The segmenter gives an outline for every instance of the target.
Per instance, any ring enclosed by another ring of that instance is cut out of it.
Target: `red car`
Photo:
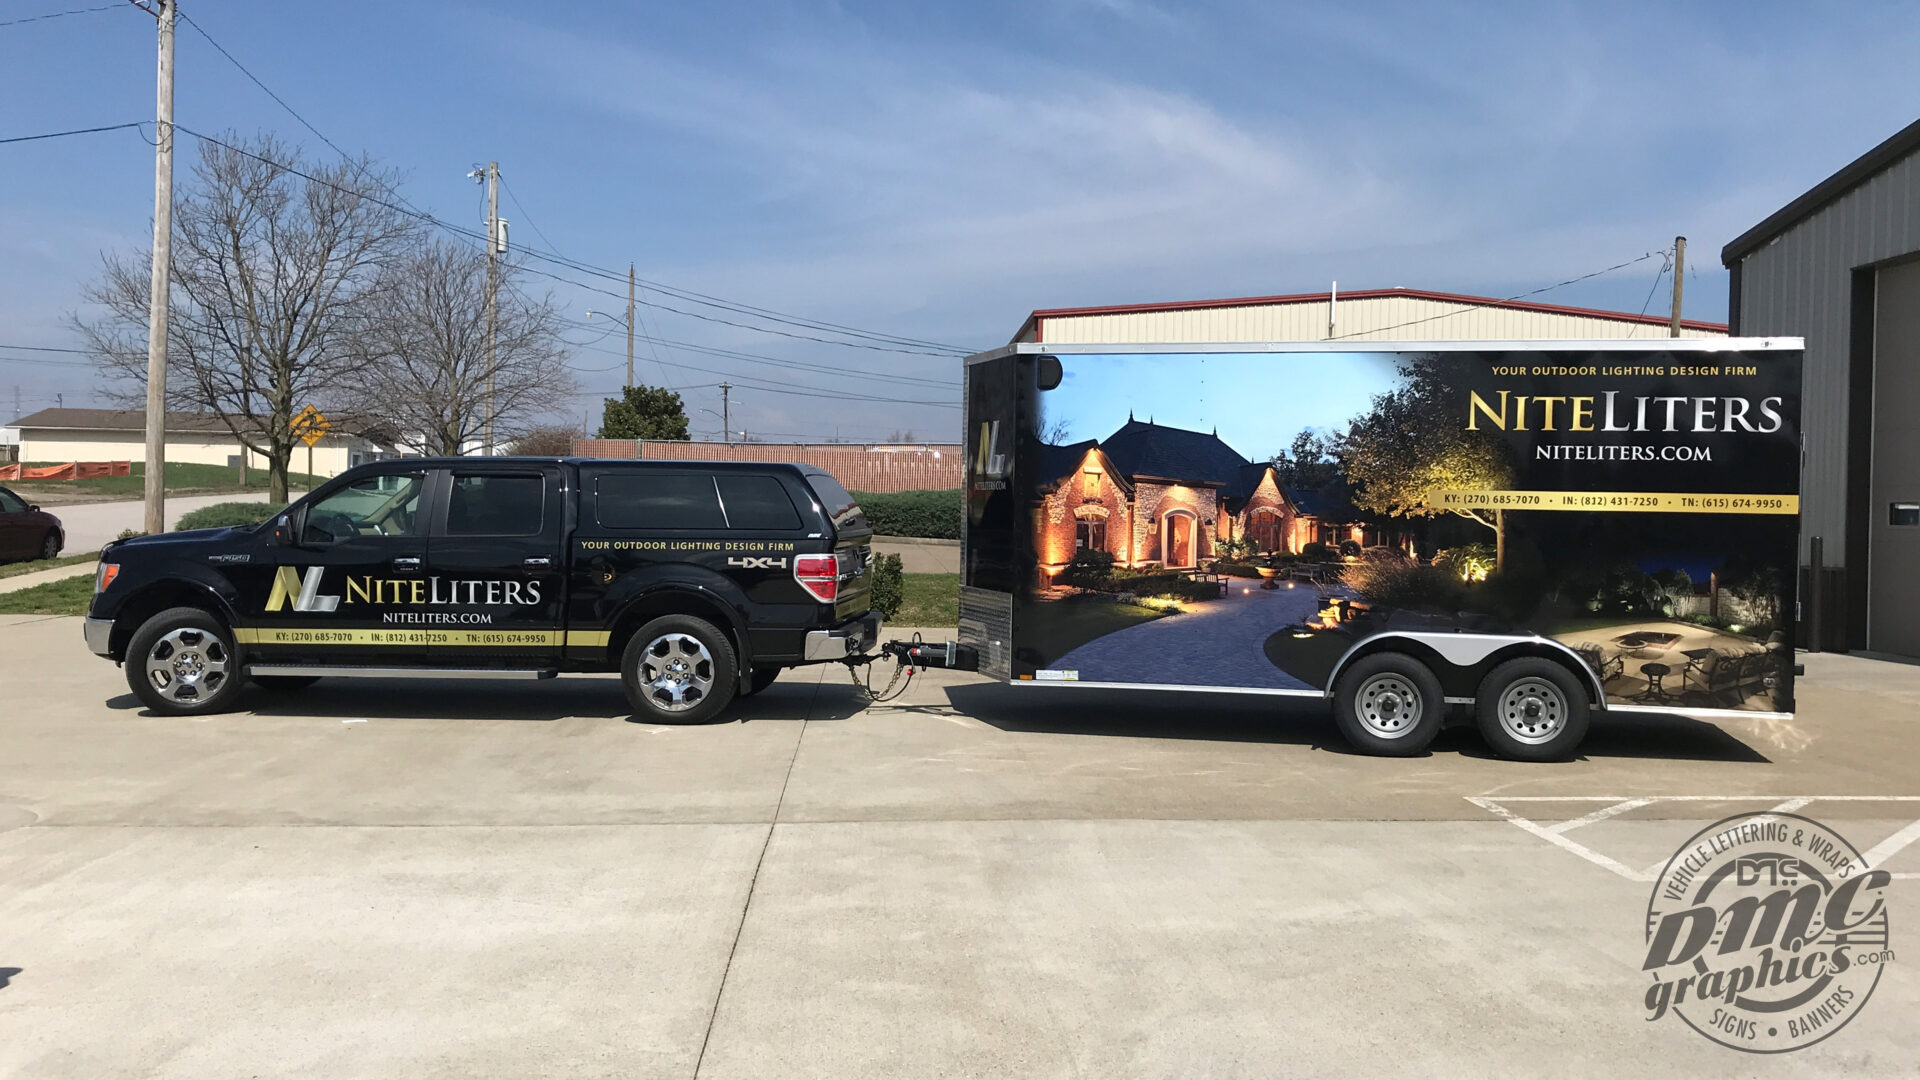
[[[0,486],[0,561],[56,558],[64,547],[65,535],[61,520],[28,503],[9,489]]]

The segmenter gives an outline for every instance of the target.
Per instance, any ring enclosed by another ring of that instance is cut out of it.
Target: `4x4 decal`
[[[751,569],[785,569],[788,565],[788,560],[783,557],[730,556],[727,560],[727,566]]]

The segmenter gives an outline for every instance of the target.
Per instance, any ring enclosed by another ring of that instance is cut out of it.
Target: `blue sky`
[[[1114,0],[886,4],[338,3],[322,6],[191,0],[186,10],[332,140],[406,172],[405,197],[450,220],[477,223],[478,192],[464,176],[476,161],[501,161],[514,238],[673,285],[836,322],[978,348],[1005,342],[1030,308],[1315,290],[1403,286],[1508,296],[1586,273],[1690,237],[1689,317],[1724,318],[1726,279],[1716,255],[1724,242],[1913,118],[1911,57],[1920,52],[1920,21],[1898,5],[1681,4],[1167,4]],[[103,250],[144,245],[151,211],[151,150],[132,131],[0,147],[0,344],[74,345],[65,323]],[[153,20],[132,7],[0,28],[0,137],[152,118]],[[958,410],[779,395],[766,382],[734,391],[736,426],[778,435],[874,437],[908,427],[924,438],[954,435]],[[178,121],[208,132],[270,130],[324,158],[329,152],[185,26],[179,40]],[[801,342],[653,311],[647,325],[657,336],[792,360],[947,379],[954,364]],[[923,400],[949,395],[938,388],[722,362],[663,346],[658,369],[643,346],[641,378],[690,388],[738,375]],[[27,408],[98,401],[87,367],[24,363],[0,349],[0,415],[18,384]],[[1658,260],[1545,295],[1541,300],[1638,310],[1647,302]],[[620,339],[579,332],[575,364],[587,391],[617,386]],[[0,0],[0,21],[95,5],[89,0]],[[716,428],[717,390],[687,390],[696,427]],[[610,299],[547,282],[573,318]]]
[[[1044,431],[1062,423],[1068,428],[1062,443],[1106,439],[1132,417],[1166,426],[1213,432],[1242,456],[1263,462],[1289,446],[1303,429],[1344,429],[1348,421],[1368,410],[1374,397],[1398,384],[1396,359],[1387,354],[1347,353],[1062,355],[1063,385],[1041,396]]]

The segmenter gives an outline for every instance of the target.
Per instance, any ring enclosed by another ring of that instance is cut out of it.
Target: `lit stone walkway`
[[[1307,586],[1263,591],[1255,582],[1232,579],[1227,598],[1194,604],[1188,611],[1123,629],[1080,646],[1051,664],[1052,669],[1077,670],[1079,681],[1180,685],[1212,685],[1288,689],[1313,689],[1272,665],[1263,652],[1265,639],[1288,625],[1305,621],[1320,608],[1316,590]]]

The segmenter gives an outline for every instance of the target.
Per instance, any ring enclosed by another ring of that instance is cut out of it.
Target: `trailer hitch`
[[[882,643],[876,652],[845,657],[841,662],[845,663],[856,686],[863,688],[873,702],[885,702],[904,694],[912,679],[921,670],[940,668],[973,671],[978,669],[978,654],[974,648],[953,641],[925,642],[916,634],[912,640],[892,640]],[[897,667],[885,687],[877,691],[871,685],[871,664],[882,659],[891,659]],[[867,678],[863,681],[855,670],[864,667],[868,668]]]

